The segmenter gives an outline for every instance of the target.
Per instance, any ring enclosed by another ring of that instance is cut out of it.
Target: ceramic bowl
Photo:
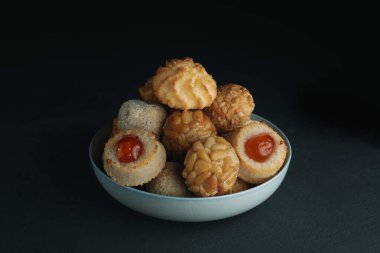
[[[187,198],[166,196],[151,193],[130,187],[124,187],[119,185],[110,179],[103,170],[101,157],[105,143],[109,137],[111,130],[111,126],[105,127],[98,131],[90,143],[89,154],[91,163],[96,176],[103,188],[114,198],[127,207],[141,213],[158,218],[175,221],[192,222],[199,222],[216,220],[226,218],[240,214],[249,210],[259,205],[271,196],[278,188],[282,182],[287,172],[291,160],[292,152],[290,142],[281,130],[271,122],[257,115],[252,115],[252,119],[266,122],[270,126],[284,139],[288,148],[288,154],[283,166],[275,176],[269,180],[248,190],[237,193],[226,195],[206,198],[192,197]]]

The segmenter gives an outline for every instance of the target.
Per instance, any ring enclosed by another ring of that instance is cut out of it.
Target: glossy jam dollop
[[[270,135],[264,134],[252,137],[246,141],[245,146],[245,151],[248,156],[252,159],[258,162],[265,162],[270,156],[273,153],[274,149],[275,143],[273,139]]]
[[[144,150],[143,145],[139,138],[133,135],[127,135],[117,142],[117,156],[119,161],[123,163],[128,163],[132,162],[136,160],[142,155]]]

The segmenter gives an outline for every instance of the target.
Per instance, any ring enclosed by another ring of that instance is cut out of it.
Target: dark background
[[[219,3],[182,2],[147,4],[103,9],[94,11],[92,6],[70,8],[70,12],[59,11],[62,6],[54,6],[48,11],[32,12],[10,17],[3,25],[0,44],[1,122],[1,166],[3,174],[0,186],[1,203],[1,227],[0,252],[243,252],[380,252],[380,162],[378,49],[379,11],[378,4],[337,3],[333,4],[272,4],[251,6],[239,1]],[[90,140],[97,130],[110,121],[123,101],[138,97],[137,89],[166,59],[190,56],[205,66],[219,84],[233,82],[242,84],[250,90],[256,102],[255,112],[277,124],[291,140],[294,155],[285,181],[272,197],[256,208],[239,216],[219,221],[203,223],[175,223],[147,217],[126,208],[107,195],[96,179],[90,167],[87,151]]]

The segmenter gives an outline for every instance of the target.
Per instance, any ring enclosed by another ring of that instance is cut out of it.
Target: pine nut
[[[212,151],[219,150],[227,150],[227,146],[224,144],[214,144],[211,148]]]
[[[231,159],[230,157],[226,157],[223,162],[223,172],[225,172],[229,170],[231,165]]]
[[[197,175],[195,171],[192,171],[187,177],[185,182],[187,186],[188,185],[192,185]]]
[[[217,192],[217,183],[218,181],[216,176],[214,175],[213,175],[209,177],[204,185],[205,189],[206,192],[210,193]]]
[[[218,176],[218,175],[222,174],[222,169],[218,166],[214,166],[216,165],[212,166],[211,171],[213,173]]]
[[[206,161],[211,162],[211,160],[205,150],[206,149],[201,149],[197,151],[197,153],[200,159],[202,159]]]
[[[189,191],[190,191],[194,193],[198,193],[199,191],[199,186],[197,185],[193,185],[189,187]]]
[[[190,111],[186,111],[182,112],[182,122],[185,124],[189,124],[192,120],[192,116]]]
[[[180,134],[178,137],[178,143],[184,148],[188,147],[188,142],[187,144],[186,138],[184,134]]]
[[[217,143],[225,144],[229,144],[223,137],[217,136],[215,139]]]
[[[199,174],[203,172],[207,171],[211,169],[211,163],[200,159],[199,159],[195,162],[194,167],[194,169],[197,174]]]
[[[193,119],[199,122],[203,122],[203,112],[200,110],[196,110],[195,112],[194,110],[192,117],[193,115]]]
[[[211,159],[215,161],[218,160],[222,160],[228,156],[228,153],[226,151],[222,151],[218,150],[216,151],[212,151],[210,155]]]
[[[204,144],[205,148],[211,148],[211,146],[215,144],[215,138],[211,136],[207,138]]]
[[[229,186],[234,184],[236,182],[237,174],[235,177],[234,174],[230,174],[232,175],[226,180],[226,182]]]
[[[184,160],[184,164],[186,164],[190,155],[191,154],[192,154],[191,150],[190,152],[187,152]]]
[[[185,164],[186,168],[188,168],[192,169],[197,159],[197,153],[193,152],[188,158],[186,163]],[[189,152],[191,152],[190,150]]]
[[[203,184],[203,182],[207,180],[211,174],[210,172],[205,172],[203,173],[198,176],[197,177],[194,182],[195,185],[199,185]]]
[[[209,132],[211,131],[205,130],[200,130],[198,131],[197,132],[197,136],[199,136],[199,139],[203,139],[210,136],[212,133]]]
[[[194,143],[192,148],[194,151],[198,151],[199,149],[203,149],[204,148],[201,142],[199,141],[198,141]]]
[[[223,182],[227,180],[228,178],[229,180],[229,178],[234,172],[232,169],[222,174],[222,176],[220,178],[221,181]]]

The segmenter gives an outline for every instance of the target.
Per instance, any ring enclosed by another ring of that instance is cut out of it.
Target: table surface
[[[8,59],[9,66],[0,69],[2,83],[7,85],[9,89],[0,102],[2,109],[2,150],[1,154],[3,177],[0,185],[2,224],[1,252],[231,252],[237,251],[247,252],[380,252],[380,142],[376,94],[371,89],[367,68],[361,65],[354,72],[351,63],[361,55],[352,51],[349,58],[344,52],[351,45],[344,45],[336,51],[337,38],[326,46],[326,41],[274,21],[255,17],[243,29],[227,26],[213,29],[166,27],[158,31],[156,27],[128,28],[126,32],[60,33],[23,37],[6,45],[19,52]],[[291,140],[294,154],[287,176],[278,190],[263,204],[243,214],[223,220],[203,223],[177,223],[148,217],[128,209],[110,197],[101,187],[92,171],[88,157],[88,145],[96,131],[111,120],[123,101],[138,97],[137,89],[166,59],[189,56],[204,65],[220,84],[232,82],[242,84],[250,90],[256,102],[255,112],[277,124]]]

